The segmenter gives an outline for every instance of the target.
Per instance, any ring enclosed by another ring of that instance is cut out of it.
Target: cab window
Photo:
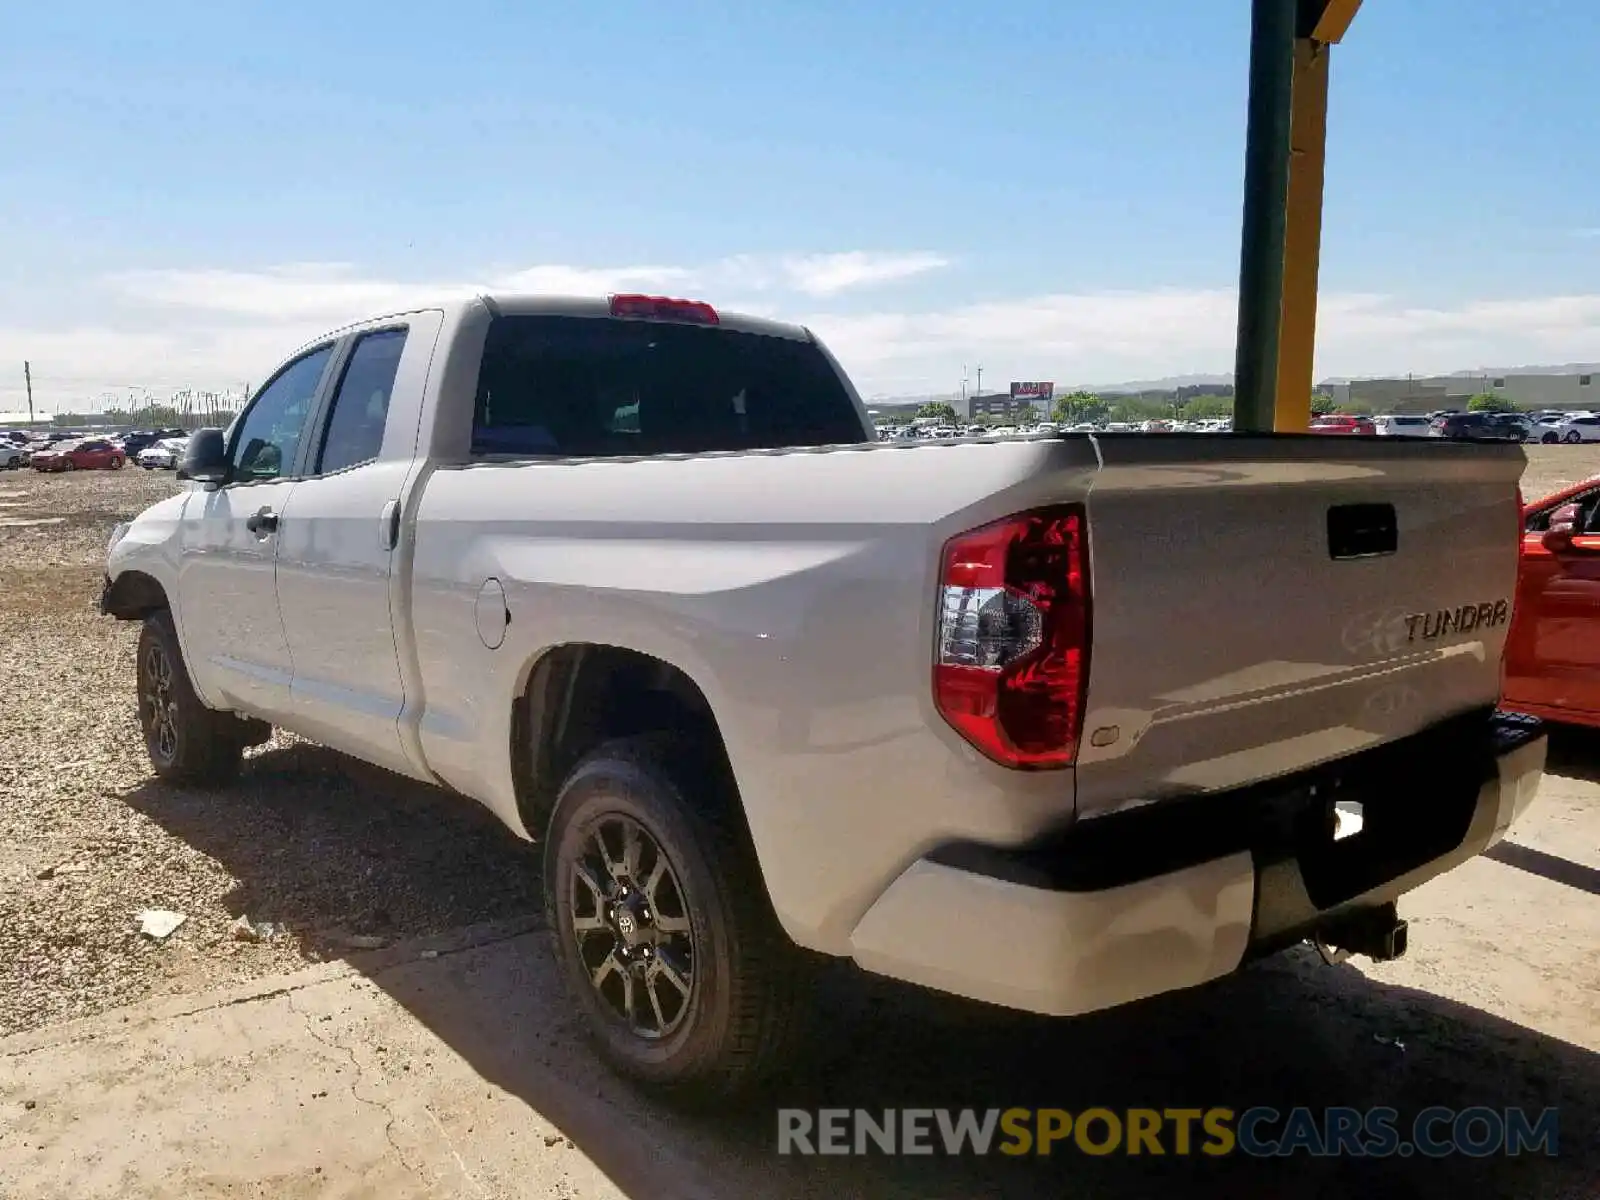
[[[323,475],[375,460],[380,452],[393,388],[406,338],[406,329],[391,329],[361,335],[351,352],[335,394],[314,473]]]
[[[289,364],[259,392],[237,425],[231,445],[234,481],[247,482],[279,478],[290,472],[324,372],[332,355],[331,343],[312,351]]]

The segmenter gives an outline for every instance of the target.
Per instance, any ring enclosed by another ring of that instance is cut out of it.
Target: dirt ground
[[[282,734],[254,752],[241,783],[221,797],[172,788],[152,779],[137,724],[133,696],[135,627],[100,616],[97,609],[105,546],[112,526],[178,489],[171,473],[128,469],[49,475],[24,470],[0,474],[0,905],[0,1035],[94,1013],[152,995],[183,993],[286,970],[375,944],[529,910],[536,905],[536,864],[520,843],[470,805]],[[137,933],[135,915],[147,907],[182,911],[188,920],[162,945]],[[256,944],[233,939],[228,928],[239,915],[285,927],[281,935]]]
[[[100,616],[96,610],[105,544],[112,525],[178,489],[171,473],[130,469],[55,475],[21,471],[0,474],[0,924],[0,1036],[156,995],[190,991],[285,970],[375,944],[526,913],[537,907],[537,864],[529,850],[472,806],[282,734],[256,751],[240,785],[221,797],[164,786],[149,774],[135,719],[133,689],[135,628]],[[1524,490],[1530,499],[1600,471],[1600,446],[1531,446]],[[134,915],[149,907],[184,912],[185,925],[161,946],[137,934]],[[236,940],[228,930],[240,915],[282,926],[284,932],[261,943]]]

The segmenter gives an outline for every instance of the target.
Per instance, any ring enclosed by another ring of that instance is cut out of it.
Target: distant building
[[[1534,409],[1600,409],[1600,373],[1572,373],[1554,374],[1457,375],[1447,376],[1363,379],[1323,387],[1337,403],[1365,403],[1380,411],[1400,413],[1422,413],[1444,408],[1464,408],[1471,397],[1482,393],[1507,397],[1523,407]]]
[[[958,414],[970,419],[982,418],[1013,420],[1040,415],[1041,407],[1032,399],[1020,397],[1015,398],[1008,392],[968,396],[966,400],[966,411],[962,414],[960,403],[956,405]]]

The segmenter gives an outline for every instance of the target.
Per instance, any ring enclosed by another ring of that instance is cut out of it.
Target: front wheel
[[[1558,444],[1560,440],[1559,435],[1553,432],[1547,432],[1540,439],[1542,444]]]
[[[119,457],[111,459],[110,464],[111,469],[116,470],[120,470],[124,464],[124,459]]]
[[[170,612],[163,609],[146,618],[137,646],[137,687],[140,722],[152,766],[159,777],[175,782],[219,785],[237,775],[246,743],[246,723],[229,714],[207,708],[197,696],[189,679]]]
[[[714,755],[686,751],[664,738],[648,737],[606,743],[578,764],[563,786],[550,822],[545,852],[544,889],[558,967],[600,1053],[619,1072],[644,1083],[704,1097],[730,1097],[770,1078],[799,1039],[800,1018],[809,1007],[810,965],[777,925],[743,823],[729,816],[727,771]]]
[[[1575,431],[1568,431],[1563,440],[1568,444],[1577,444],[1582,440],[1580,434]]]
[[[76,469],[74,461],[68,458],[64,463],[63,470],[68,471],[72,471]]]

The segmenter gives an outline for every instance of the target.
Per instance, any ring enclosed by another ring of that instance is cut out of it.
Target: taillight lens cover
[[[1090,633],[1090,604],[1086,515],[1081,505],[1062,505],[1017,514],[953,538],[943,547],[933,690],[938,712],[969,742],[994,761],[1014,768],[1045,769],[1071,765],[1077,758],[1086,702]]]

